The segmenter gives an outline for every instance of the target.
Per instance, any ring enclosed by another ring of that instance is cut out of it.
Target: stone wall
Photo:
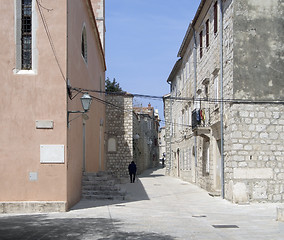
[[[106,153],[106,168],[109,173],[119,178],[123,178],[128,176],[128,166],[131,161],[135,162],[137,166],[137,174],[141,174],[145,170],[149,168],[156,167],[158,164],[158,134],[154,128],[154,119],[147,114],[136,114],[133,110],[133,96],[129,93],[124,95],[107,95],[106,100],[108,103],[106,107]],[[153,154],[155,154],[155,159],[153,159]],[[155,145],[155,138],[157,143]]]
[[[234,46],[234,90],[235,98],[263,100],[274,99],[284,95],[284,90],[283,71],[284,67],[283,58],[284,45],[283,16],[284,8],[283,1],[273,0],[268,1],[264,0],[238,0],[234,2]]]
[[[284,109],[283,104],[258,104],[256,100],[283,100],[283,79],[279,78],[279,65],[283,66],[283,61],[279,61],[279,56],[276,52],[281,51],[281,47],[268,51],[272,45],[277,46],[282,42],[283,32],[274,38],[277,42],[264,43],[264,50],[261,43],[267,34],[259,25],[264,19],[265,25],[274,20],[277,24],[271,28],[269,39],[273,37],[279,26],[279,15],[275,14],[282,10],[277,1],[231,0],[217,2],[223,2],[223,36],[222,40],[223,48],[223,72],[221,72],[220,53],[220,21],[217,33],[213,33],[214,15],[214,1],[207,1],[199,16],[192,31],[196,30],[195,34],[187,35],[183,43],[187,42],[186,49],[170,75],[171,93],[164,97],[166,128],[166,146],[167,158],[166,173],[172,176],[179,177],[194,183],[208,191],[221,192],[222,183],[221,142],[221,125],[224,131],[224,174],[225,198],[237,203],[254,201],[259,202],[284,202],[284,168],[283,163],[284,149],[283,140],[284,122],[282,114]],[[193,130],[181,121],[180,117],[189,109],[193,110],[198,108],[206,110],[207,126],[199,126]],[[206,34],[203,34],[202,58],[200,54],[200,32],[206,32],[206,23],[209,19],[209,47],[205,43]],[[262,58],[256,62],[253,56],[259,53],[256,59],[266,54],[269,65],[265,65]],[[197,100],[191,102],[181,101],[168,97],[178,97],[190,99],[196,96]],[[223,73],[223,97],[226,101],[221,104],[221,73]],[[239,104],[236,98],[249,99],[245,104]],[[273,14],[265,16],[261,14],[271,8]],[[196,58],[196,83],[194,76]],[[194,41],[196,41],[196,53],[194,47]],[[275,62],[275,69],[270,65]],[[221,113],[223,117],[223,123],[221,123]],[[261,95],[260,99],[256,98]]]
[[[225,162],[225,170],[226,194],[227,198],[235,202],[247,202],[251,201],[272,202],[284,202],[284,137],[283,133],[284,129],[284,105],[234,104],[231,108],[231,114],[228,120],[228,130],[225,135],[225,151],[226,155]]]
[[[119,178],[128,176],[128,167],[129,163],[133,160],[133,96],[128,94],[123,96],[107,95],[106,100],[109,104],[106,105],[106,137],[106,168],[108,172],[115,176]]]

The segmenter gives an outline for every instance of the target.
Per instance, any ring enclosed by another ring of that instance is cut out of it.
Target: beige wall
[[[86,89],[104,90],[105,70],[104,58],[101,54],[101,50],[99,40],[99,35],[94,21],[89,11],[89,6],[85,1],[71,0],[68,3],[68,78],[72,87],[78,87]],[[104,139],[105,105],[98,101],[93,99],[90,110],[88,113],[89,118],[86,122],[86,172],[96,172],[100,170],[104,170]],[[83,161],[83,136],[82,132],[83,120],[78,114],[71,114],[70,119],[77,118],[70,123],[68,131],[68,198],[71,205],[80,199],[81,194],[80,190],[81,186],[81,180]],[[87,32],[87,53],[88,59],[86,64],[81,54],[81,37],[82,31],[84,24]],[[82,110],[80,99],[82,95],[80,94],[72,100],[68,99],[68,110]],[[100,99],[104,99],[104,95],[96,93],[89,92],[89,94]],[[100,127],[101,119],[104,126]],[[100,159],[101,161],[101,169],[100,166]],[[74,91],[73,97],[76,93]]]
[[[40,164],[40,144],[62,144],[66,147],[66,95],[65,84],[53,54],[37,8],[34,20],[36,21],[36,48],[34,52],[38,51],[37,68],[37,74],[26,75],[13,73],[16,65],[15,28],[15,1],[0,0],[1,10],[0,18],[2,22],[0,26],[0,79],[1,83],[0,94],[1,103],[0,108],[0,163],[1,167],[0,182],[0,201],[66,201],[67,194],[66,189],[66,156],[64,164]],[[51,0],[43,2],[46,7],[54,10],[44,12],[57,54],[60,66],[65,74],[66,70],[65,60],[66,56],[66,36],[65,32],[66,20],[66,10],[64,1]],[[36,120],[54,120],[54,129],[36,129]],[[39,175],[37,181],[30,181],[29,172],[35,172]]]

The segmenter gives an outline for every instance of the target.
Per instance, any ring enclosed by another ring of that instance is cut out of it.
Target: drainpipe
[[[219,29],[220,39],[220,92],[221,102],[220,107],[221,105],[220,116],[220,121],[221,127],[220,125],[221,137],[221,189],[221,194],[223,199],[225,198],[225,194],[224,171],[224,133],[223,114],[224,109],[223,96],[223,11],[222,0],[218,0],[219,4],[220,14],[219,13],[220,19],[220,25]]]
[[[194,106],[195,104],[196,99],[197,85],[197,45],[196,36],[196,32],[193,26],[194,47],[194,56],[193,54],[194,60]],[[195,164],[195,183],[197,180],[197,137],[195,134],[194,139],[194,146]]]
[[[172,86],[170,83],[170,90],[171,94],[170,99],[170,137],[169,141],[170,143],[169,156],[166,156],[166,158],[169,157],[169,163],[170,163],[168,167],[167,168],[170,174],[170,170],[172,166],[172,140],[173,126],[172,111],[172,100],[173,102],[172,95]]]
[[[83,172],[87,171],[86,170],[86,122],[84,118],[83,120]]]
[[[104,123],[103,119],[100,119],[100,127],[99,142],[99,171],[102,171],[102,150],[101,152],[102,145],[102,141],[103,141],[102,137],[103,123]]]

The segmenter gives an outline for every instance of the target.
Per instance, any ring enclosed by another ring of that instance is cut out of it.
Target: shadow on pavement
[[[60,218],[52,219],[47,217],[47,215],[27,215],[23,216],[18,216],[0,217],[0,236],[1,240],[15,240],[19,239],[23,240],[34,239],[39,239],[43,240],[56,239],[64,240],[66,239],[79,240],[83,239],[85,240],[94,239],[101,240],[106,239],[119,240],[123,240],[127,239],[132,240],[146,240],[150,239],[165,240],[173,240],[174,238],[170,236],[144,232],[123,232],[119,227],[124,223],[115,219],[95,218]]]
[[[122,190],[126,192],[126,195],[124,200],[85,200],[83,199],[77,204],[70,209],[71,211],[74,210],[84,209],[103,206],[121,204],[137,201],[150,200],[146,190],[145,189],[140,179],[147,178],[154,178],[164,176],[164,174],[153,174],[156,170],[161,168],[154,168],[146,170],[144,172],[137,177],[135,183],[129,183],[119,184]]]

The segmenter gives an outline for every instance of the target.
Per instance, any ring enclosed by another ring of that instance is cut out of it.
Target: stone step
[[[114,196],[121,196],[125,195],[125,192],[121,191],[122,192],[118,191],[117,192],[111,191],[104,191],[90,190],[92,191],[88,190],[83,190],[82,193],[82,195],[86,196],[88,195],[92,195],[94,196],[99,195]]]
[[[114,185],[116,183],[115,180],[103,180],[99,179],[91,180],[84,180],[83,178],[82,183],[82,184],[86,184],[86,185],[90,184],[97,185]]]
[[[82,183],[82,198],[87,199],[104,199],[111,200],[115,199],[124,200],[126,193],[125,191],[121,191],[120,188],[117,184],[118,183],[112,176],[108,174],[103,172],[98,172],[100,173],[85,173],[83,174]]]
[[[87,185],[83,185],[82,188],[82,190],[92,190],[107,191],[119,191],[120,189],[119,187],[115,185],[107,186],[101,186]]]
[[[86,195],[82,197],[83,199],[94,200],[125,200],[125,196],[119,196],[103,195]]]

